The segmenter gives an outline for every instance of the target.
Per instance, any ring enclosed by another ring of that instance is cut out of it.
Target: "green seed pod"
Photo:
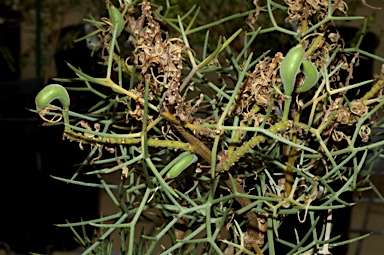
[[[57,99],[59,100],[63,107],[63,109],[68,109],[70,104],[70,99],[67,90],[62,86],[58,84],[50,84],[43,88],[37,95],[35,99],[36,107],[37,110],[40,111],[54,100]]]
[[[119,10],[120,9],[116,8],[113,4],[109,7],[109,13],[110,19],[114,27],[115,25],[117,29],[117,36],[119,36],[123,30],[125,26],[124,18],[122,14]]]
[[[302,71],[305,76],[305,80],[303,84],[300,86],[296,88],[296,92],[300,93],[305,92],[312,88],[317,82],[319,78],[319,74],[317,69],[312,62],[308,60],[304,60],[302,63]]]
[[[171,179],[176,177],[184,170],[189,166],[197,161],[198,157],[194,154],[188,154],[177,162],[175,165],[173,165],[171,169],[167,172],[166,179]]]
[[[304,51],[303,46],[300,44],[290,49],[281,63],[280,68],[280,76],[282,80],[284,88],[284,92],[286,96],[291,96],[294,89],[297,74],[298,74],[300,67],[304,57]]]

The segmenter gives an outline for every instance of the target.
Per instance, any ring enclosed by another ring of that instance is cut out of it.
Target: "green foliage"
[[[64,138],[78,142],[81,148],[91,145],[90,153],[71,179],[53,178],[73,184],[104,189],[116,207],[118,213],[91,220],[59,225],[65,227],[91,225],[99,228],[98,236],[93,241],[76,233],[76,238],[86,249],[85,254],[109,254],[112,249],[108,240],[114,231],[120,234],[120,254],[283,254],[276,247],[287,250],[284,254],[327,253],[329,249],[363,238],[341,241],[331,231],[332,211],[353,205],[341,199],[343,193],[352,191],[377,190],[368,179],[373,164],[363,171],[368,152],[373,152],[373,159],[381,156],[383,141],[370,142],[371,127],[381,127],[383,120],[375,121],[374,117],[384,104],[381,92],[384,82],[381,74],[374,79],[350,85],[359,56],[384,60],[360,49],[363,34],[354,48],[344,48],[343,39],[329,29],[334,20],[364,20],[364,17],[346,16],[347,6],[337,1],[322,1],[313,3],[290,1],[280,4],[271,0],[246,12],[234,13],[211,23],[201,24],[197,19],[200,9],[196,7],[181,15],[166,1],[164,10],[146,1],[120,1],[119,12],[125,18],[123,31],[115,18],[88,21],[95,25],[95,32],[78,40],[84,40],[97,33],[102,42],[94,50],[104,50],[102,62],[106,67],[105,76],[101,78],[92,76],[69,64],[78,78],[56,80],[60,82],[81,81],[82,87],[66,87],[70,95],[72,91],[87,91],[99,100],[85,112],[48,107],[40,115],[69,115],[65,120]],[[311,223],[302,235],[295,228],[288,231],[297,241],[287,240],[280,228],[287,223],[288,215],[297,215],[299,221]],[[282,34],[292,42],[288,46],[285,38],[278,48],[259,53],[253,45],[269,43],[257,39],[266,34],[272,37]],[[242,21],[243,25],[227,36],[211,37],[211,31],[218,26],[233,21]],[[282,64],[289,58],[285,52],[299,44],[305,52],[294,66],[295,70],[278,70],[291,66]],[[309,76],[307,68],[300,71],[302,60],[319,72],[312,87],[307,90],[297,90]],[[75,180],[79,174],[93,174],[98,176],[100,183],[86,183]],[[139,223],[148,219],[155,221],[154,231],[140,230]],[[120,176],[118,183],[107,183],[103,177],[106,173]],[[198,33],[204,34],[203,40],[190,40]],[[364,87],[368,88],[366,94],[351,90]],[[83,173],[85,165],[91,165],[94,169]],[[283,75],[291,75],[289,85]],[[165,178],[171,169],[173,179]],[[58,121],[44,119],[50,124]]]

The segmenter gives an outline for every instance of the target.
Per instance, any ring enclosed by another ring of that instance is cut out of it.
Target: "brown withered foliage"
[[[331,13],[328,13],[328,0],[315,0],[311,1],[303,0],[295,1],[297,0],[285,0],[285,2],[288,6],[288,16],[285,21],[295,25],[300,24],[304,21],[308,23],[308,25],[312,25],[323,19],[328,15],[332,14],[337,10],[345,14],[347,13],[348,7],[344,1],[340,0],[336,0],[332,1]]]
[[[151,97],[161,94],[162,86],[165,90],[162,94],[162,99],[159,107],[161,111],[171,111],[182,120],[186,119],[186,115],[183,103],[182,97],[179,92],[180,81],[183,64],[181,57],[182,52],[185,48],[183,42],[178,38],[169,38],[168,34],[163,34],[160,28],[160,24],[153,16],[150,5],[148,1],[142,1],[142,15],[136,20],[130,23],[133,34],[130,39],[135,47],[134,60],[136,67],[141,70],[140,74],[144,77],[144,80],[150,80],[150,91]],[[138,86],[137,90],[144,89],[144,86]],[[164,35],[165,39],[161,38]]]
[[[232,109],[236,115],[248,114],[246,113],[256,104],[267,109],[272,99],[281,99],[284,97],[282,94],[278,94],[272,93],[274,89],[279,81],[278,72],[279,68],[279,64],[283,58],[283,56],[281,53],[277,53],[273,58],[267,56],[257,64],[253,72],[248,74],[247,78],[243,84],[242,84],[236,99],[238,103],[235,109]]]

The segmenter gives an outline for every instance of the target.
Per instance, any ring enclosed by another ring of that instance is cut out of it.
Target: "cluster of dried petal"
[[[305,0],[285,0],[285,2],[288,6],[288,16],[285,21],[298,26],[305,20],[309,25],[312,25],[312,21],[318,22],[317,21],[325,18],[328,13],[328,0],[313,0],[309,1]],[[336,10],[346,14],[348,8],[347,4],[343,1],[339,0],[332,0],[332,13]],[[316,15],[317,17],[314,21],[313,17]]]
[[[361,100],[356,100],[351,103],[351,109],[350,109],[352,113],[360,117],[364,117],[368,112],[369,111],[369,107]]]
[[[179,93],[179,89],[181,76],[181,72],[183,65],[181,55],[185,47],[182,41],[178,38],[169,38],[167,34],[163,40],[162,33],[159,22],[155,20],[152,13],[150,4],[145,0],[142,2],[142,16],[135,21],[130,20],[129,24],[135,37],[130,39],[133,43],[135,47],[135,58],[134,62],[137,68],[141,70],[141,74],[146,80],[150,79],[150,95],[160,95],[163,87],[167,90],[162,93],[162,102],[159,107],[163,110],[169,110],[173,109],[176,116],[183,120],[185,119],[185,111],[183,105],[183,99]]]
[[[362,142],[366,143],[368,142],[370,137],[369,137],[371,133],[371,131],[370,127],[366,125],[362,125],[359,131],[359,136],[361,137],[362,141]]]
[[[323,37],[310,57],[311,61],[316,67],[319,70],[326,65],[329,61],[332,53],[338,45],[343,44],[342,38],[337,30],[336,33],[330,33]],[[340,76],[341,76],[340,72],[347,71],[350,78],[344,82],[347,86],[349,84],[349,80],[353,78],[352,74],[353,72],[353,66],[358,65],[358,61],[354,62],[349,65],[348,64],[347,54],[340,53],[337,58],[334,59],[330,64],[328,73],[333,71],[341,64],[342,64],[341,68],[340,68],[329,78],[331,83],[336,82],[340,82],[341,80]],[[339,87],[337,84],[335,87]],[[343,84],[340,85],[343,86]]]
[[[345,139],[349,145],[351,142],[351,136],[345,133],[348,129],[344,129],[345,125],[354,125],[357,121],[356,117],[360,118],[365,116],[369,111],[369,107],[362,102],[364,101],[358,100],[351,102],[350,108],[347,103],[343,103],[343,98],[340,96],[335,99],[328,107],[324,106],[324,111],[319,113],[317,119],[314,123],[315,126],[320,126],[327,122],[331,116],[335,115],[328,128],[324,129],[321,136],[325,137],[331,134],[331,137],[334,142],[341,142]],[[371,131],[367,125],[362,125],[359,131],[359,135],[361,139],[361,142],[366,143],[369,141],[369,135]]]
[[[256,65],[255,69],[252,73],[248,74],[246,79],[242,85],[236,98],[237,104],[233,110],[236,115],[243,115],[244,118],[251,118],[249,112],[255,104],[267,109],[270,103],[273,98],[281,101],[284,100],[283,96],[276,93],[273,93],[275,84],[277,84],[277,74],[279,67],[279,63],[283,59],[283,55],[279,52],[272,58],[267,56]]]
[[[299,0],[301,1],[293,0],[287,0],[285,1],[288,6],[288,17],[286,18],[286,22],[288,22],[292,24],[299,24],[304,20],[308,20],[310,25],[310,17],[317,13],[318,14],[323,14],[324,15],[327,11],[327,9],[328,1],[324,0],[315,1],[311,1]]]
[[[130,122],[129,121],[128,115],[133,118],[137,120],[142,121],[143,120],[144,112],[144,104],[142,103],[138,100],[137,100],[133,102],[135,103],[135,108],[134,110],[130,110],[128,111],[126,123]],[[142,85],[141,87],[135,88],[130,91],[140,98],[144,98],[144,88]],[[152,115],[148,115],[147,118],[148,122],[150,122],[153,120],[153,116]],[[148,95],[148,99],[150,102],[153,98],[153,94],[151,92],[149,96]]]

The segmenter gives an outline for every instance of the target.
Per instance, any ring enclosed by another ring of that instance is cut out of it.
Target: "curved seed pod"
[[[167,173],[166,177],[167,179],[171,179],[176,177],[184,170],[189,166],[197,161],[198,157],[194,154],[189,154],[187,155],[181,159],[174,165],[172,167]]]
[[[319,74],[317,69],[312,62],[308,60],[304,60],[302,63],[302,71],[305,76],[305,80],[303,84],[300,86],[296,88],[296,92],[300,93],[305,92],[312,88],[317,82],[319,78]]]
[[[62,85],[56,84],[50,84],[43,88],[37,95],[35,99],[36,107],[37,110],[40,111],[54,100],[57,99],[59,100],[63,107],[63,109],[68,109],[70,104],[70,99],[67,91]]]
[[[120,34],[123,30],[125,26],[124,18],[122,14],[119,10],[120,9],[116,8],[113,4],[109,7],[109,13],[110,19],[114,27],[115,25],[117,29],[117,35],[121,35]]]
[[[280,76],[282,80],[284,88],[284,92],[286,96],[291,96],[294,89],[294,86],[296,81],[296,77],[299,71],[302,62],[304,57],[304,51],[303,46],[300,44],[290,49],[281,63],[280,68]]]

